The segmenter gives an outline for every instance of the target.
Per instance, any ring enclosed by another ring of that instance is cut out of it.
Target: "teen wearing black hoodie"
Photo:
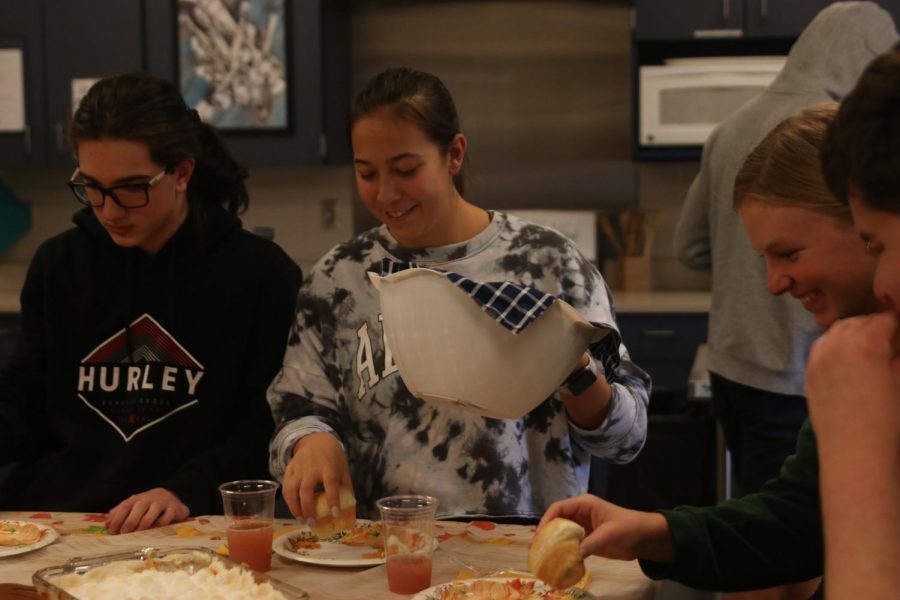
[[[0,509],[109,511],[107,522],[111,534],[167,524],[197,514],[221,512],[217,484],[232,479],[266,477],[267,443],[274,427],[264,392],[280,366],[302,272],[276,244],[243,230],[236,215],[247,207],[246,169],[236,164],[216,132],[187,107],[174,85],[142,73],[103,78],[90,89],[74,116],[71,134],[79,165],[69,182],[75,197],[87,207],[74,215],[76,227],[44,242],[34,257],[22,293],[22,330],[14,356],[0,378],[0,464],[15,460],[15,469],[0,486]]]

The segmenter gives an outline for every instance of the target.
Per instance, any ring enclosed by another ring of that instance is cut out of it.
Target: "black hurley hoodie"
[[[13,460],[17,467],[0,486],[0,509],[106,511],[131,495],[161,486],[175,493],[196,514],[222,513],[216,485],[230,479],[267,477],[267,445],[274,426],[264,393],[280,367],[301,276],[300,269],[277,245],[242,229],[240,221],[217,205],[195,210],[156,256],[115,245],[88,208],[75,214],[76,227],[46,241],[37,251],[22,292],[22,330],[14,357],[0,377],[0,465]]]

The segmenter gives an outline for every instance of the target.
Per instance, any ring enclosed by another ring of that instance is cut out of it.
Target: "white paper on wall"
[[[2,48],[0,52],[0,132],[23,132],[26,126],[25,115],[25,94],[23,70],[23,53],[21,48]]]
[[[597,218],[594,211],[566,210],[517,209],[503,211],[530,222],[555,229],[573,241],[578,249],[586,259],[596,264],[597,256],[596,222]]]
[[[72,112],[73,116],[76,111],[81,100],[93,84],[99,80],[99,78],[73,78],[71,81]]]

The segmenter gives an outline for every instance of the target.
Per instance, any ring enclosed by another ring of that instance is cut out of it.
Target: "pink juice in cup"
[[[271,566],[272,543],[274,530],[271,522],[248,519],[246,520],[238,520],[229,525],[226,531],[230,558],[238,562],[245,563],[252,569],[258,571],[268,571]]]
[[[245,563],[254,571],[268,571],[271,565],[273,534],[274,507],[278,483],[270,480],[239,480],[220,484],[219,489],[222,496],[224,513],[227,525],[226,532],[230,557],[236,562]]]
[[[427,588],[431,585],[432,571],[432,560],[430,556],[410,554],[412,555],[396,555],[388,558],[386,564],[389,590],[394,593],[403,594],[412,594]]]
[[[432,554],[435,544],[433,528],[438,500],[432,496],[418,495],[398,495],[379,499],[376,503],[382,517],[382,535],[384,539],[388,587],[391,592],[402,594],[412,594],[423,590],[431,586],[432,568]]]

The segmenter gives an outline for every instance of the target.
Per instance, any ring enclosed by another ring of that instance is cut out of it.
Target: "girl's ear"
[[[195,158],[186,158],[176,165],[173,171],[176,177],[175,181],[176,191],[182,193],[186,192],[187,188],[195,167]]]
[[[451,175],[455,175],[459,173],[462,168],[467,148],[467,140],[462,133],[457,133],[451,143],[448,151],[449,163],[449,171]]]

